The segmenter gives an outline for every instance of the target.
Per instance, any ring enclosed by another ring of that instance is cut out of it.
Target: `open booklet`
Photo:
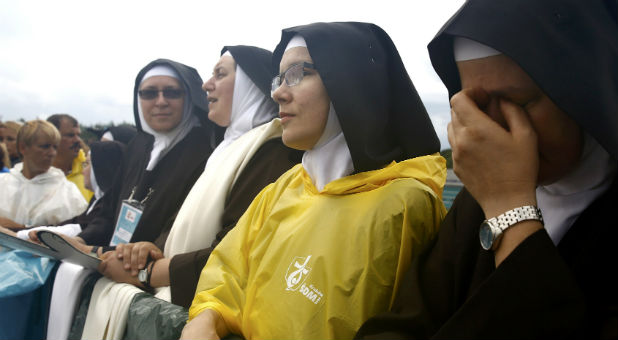
[[[43,256],[83,266],[83,267],[96,270],[101,260],[93,254],[86,254],[77,249],[59,235],[45,230],[37,231],[37,235],[42,244],[36,244],[5,233],[0,232],[0,245],[12,249],[26,251],[39,256]]]

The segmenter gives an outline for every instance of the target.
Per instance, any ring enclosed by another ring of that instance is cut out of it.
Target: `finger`
[[[533,130],[530,120],[523,108],[507,100],[500,99],[500,108],[511,132],[514,135],[523,135],[521,134],[529,135]]]
[[[133,245],[134,244],[125,244],[124,248],[123,249],[123,266],[125,270],[129,270],[131,267],[131,256]]]
[[[153,260],[157,260],[162,258],[164,257],[162,252],[158,249],[153,249],[150,251],[150,255]]]
[[[489,97],[486,92],[479,88],[471,88],[469,89],[465,89],[455,94],[450,100],[452,111],[458,123],[465,126],[474,125],[490,120],[486,114],[481,109],[481,107],[485,107],[489,101]]]
[[[116,254],[118,259],[122,259],[124,254],[123,255],[124,244],[121,243],[116,246]]]
[[[137,275],[139,269],[139,251],[141,247],[137,245],[133,247],[131,254],[131,271],[133,276]]]
[[[36,232],[37,231],[30,231],[28,234],[29,237],[33,242],[40,243],[40,239],[39,241],[38,236]]]
[[[138,257],[138,263],[139,269],[143,269],[145,267],[146,263],[148,257],[150,252],[148,248],[149,247],[143,246],[145,247],[140,247]]]
[[[454,123],[450,122],[447,125],[447,135],[449,143],[452,150],[456,145],[456,139],[453,124]]]
[[[474,101],[475,104],[479,107],[484,107],[488,105],[490,100],[490,96],[489,95],[485,90],[480,87],[474,87],[472,88],[468,88],[461,91],[462,92],[469,98]]]

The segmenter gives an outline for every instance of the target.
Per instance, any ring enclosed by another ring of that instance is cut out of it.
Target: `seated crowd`
[[[67,114],[55,114],[44,120],[0,123],[0,232],[39,244],[38,230],[53,231],[80,251],[102,260],[96,271],[1,246],[0,302],[5,312],[0,319],[0,338],[94,339],[173,338],[191,339],[248,338],[278,339],[409,338],[618,337],[618,279],[612,274],[618,255],[613,243],[618,230],[610,214],[618,188],[615,180],[618,156],[618,9],[616,0],[525,0],[514,2],[470,0],[447,22],[428,45],[431,64],[449,92],[451,111],[448,133],[454,171],[465,185],[447,212],[441,198],[448,172],[433,125],[391,37],[376,24],[353,22],[315,23],[283,29],[274,51],[246,45],[224,46],[209,78],[204,80],[193,67],[168,59],[153,60],[136,73],[133,95],[134,126],[113,127],[100,132],[100,141],[84,144],[77,119]],[[19,290],[4,284],[14,271],[37,273],[41,282]],[[19,259],[28,266],[8,266]]]

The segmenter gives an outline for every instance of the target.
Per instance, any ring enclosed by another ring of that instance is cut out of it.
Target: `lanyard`
[[[136,188],[134,187],[128,199],[122,201],[121,207],[115,227],[114,233],[109,246],[115,246],[121,243],[129,243],[132,237],[142,215],[146,202],[151,196],[154,190],[150,188],[147,195],[142,201],[138,201],[133,198]]]

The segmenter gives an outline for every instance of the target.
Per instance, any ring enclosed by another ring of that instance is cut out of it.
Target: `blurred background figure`
[[[122,162],[126,147],[124,144],[116,142],[101,142],[95,141],[90,146],[90,150],[87,156],[87,160],[83,165],[84,186],[88,189],[95,193],[86,210],[82,213],[67,220],[61,222],[54,226],[41,226],[25,230],[20,230],[16,235],[23,239],[28,239],[30,234],[31,239],[37,241],[36,231],[41,230],[48,230],[70,236],[75,236],[88,226],[90,222],[101,211],[103,204],[103,197],[110,189],[122,166]]]
[[[11,165],[7,149],[5,144],[1,142],[0,143],[0,173],[8,172]]]
[[[75,118],[67,114],[55,114],[48,117],[47,121],[53,124],[60,133],[61,137],[58,147],[57,155],[54,161],[53,166],[63,171],[67,179],[76,185],[86,200],[89,202],[93,195],[92,191],[89,190],[84,187],[84,177],[82,173],[83,168],[82,165],[86,160],[86,155],[83,149],[84,145],[81,140],[80,136],[81,132],[78,122]]]
[[[8,152],[11,165],[14,165],[21,161],[21,159],[17,151],[16,142],[18,132],[22,124],[17,122],[11,121],[6,121],[0,125],[0,142],[5,144]]]
[[[0,197],[0,225],[15,230],[23,229],[33,225],[45,225],[54,224],[80,214],[86,209],[87,204],[77,188],[67,180],[62,172],[52,166],[60,140],[60,135],[57,129],[50,123],[39,120],[34,120],[24,124],[17,135],[17,149],[24,162],[15,165],[9,173],[0,174],[0,186],[2,190]]]

